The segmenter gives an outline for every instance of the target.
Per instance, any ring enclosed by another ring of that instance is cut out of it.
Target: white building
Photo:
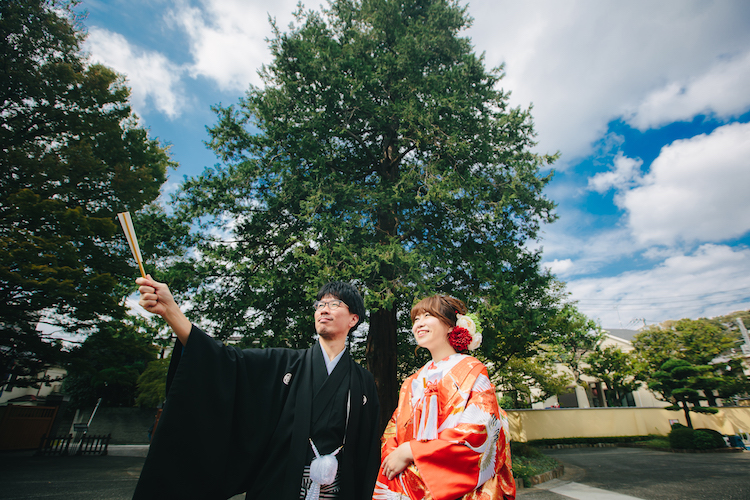
[[[532,404],[532,408],[539,409],[554,407],[575,408],[585,408],[606,406],[606,397],[602,397],[604,392],[609,390],[606,385],[594,378],[582,374],[581,379],[589,385],[589,393],[580,385],[574,384],[569,387],[570,392],[559,396],[554,396],[544,401]],[[600,345],[603,348],[614,346],[627,353],[635,349],[631,341],[639,331],[626,329],[605,329],[605,336]],[[624,395],[625,405],[635,407],[665,407],[671,405],[660,400],[643,384],[638,390]],[[562,365],[558,365],[558,370],[567,373],[572,376],[570,369]]]
[[[61,379],[67,374],[65,369],[58,367],[51,367],[46,370],[37,374],[37,377],[41,379],[46,378],[50,382],[42,382],[38,388],[32,387],[17,387],[7,388],[7,381],[0,386],[0,406],[4,406],[9,403],[16,404],[35,404],[40,401],[44,401],[47,396],[51,394],[60,394],[62,383]]]

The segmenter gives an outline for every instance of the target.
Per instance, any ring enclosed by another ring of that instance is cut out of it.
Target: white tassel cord
[[[309,439],[316,457],[312,462],[310,466],[310,477],[312,483],[304,500],[318,500],[319,498],[321,485],[329,485],[333,483],[336,477],[338,467],[338,463],[335,456],[343,447],[340,447],[330,454],[321,456],[318,451],[312,440]]]

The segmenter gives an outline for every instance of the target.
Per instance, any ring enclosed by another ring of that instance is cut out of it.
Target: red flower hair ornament
[[[467,329],[462,327],[457,326],[452,329],[448,335],[448,339],[449,343],[453,349],[457,352],[466,351],[472,340],[471,335]]]
[[[482,339],[481,330],[478,325],[478,319],[473,315],[465,315],[457,314],[457,319],[456,326],[449,332],[448,337],[449,344],[457,352],[477,349],[481,344]]]

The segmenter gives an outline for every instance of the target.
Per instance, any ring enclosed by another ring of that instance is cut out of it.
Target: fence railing
[[[92,455],[106,455],[109,443],[111,439],[111,434],[104,436],[100,436],[84,434],[79,439],[74,437],[72,433],[67,436],[58,437],[52,436],[48,437],[46,435],[42,437],[36,455],[52,455],[69,456]]]

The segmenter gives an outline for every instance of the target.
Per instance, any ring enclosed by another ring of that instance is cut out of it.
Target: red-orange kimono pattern
[[[400,390],[399,403],[382,437],[381,461],[400,444],[410,440],[414,463],[390,481],[380,471],[373,496],[374,500],[456,500],[511,500],[515,498],[515,484],[511,471],[510,438],[507,416],[498,406],[494,387],[489,380],[486,367],[475,358],[461,354],[456,354],[438,362],[430,362],[404,382]]]

